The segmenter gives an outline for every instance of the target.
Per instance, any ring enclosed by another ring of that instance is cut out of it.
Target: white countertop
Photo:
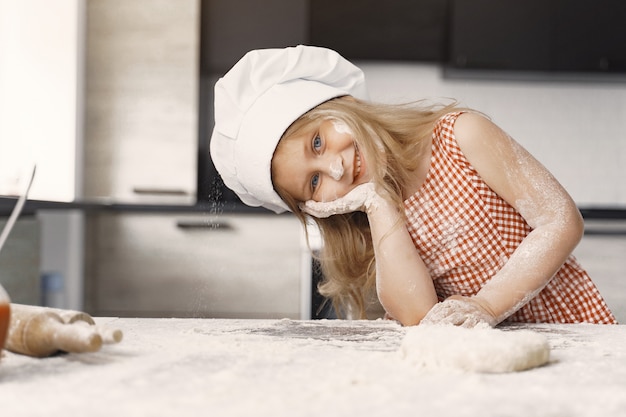
[[[594,325],[526,325],[521,327],[547,335],[552,351],[549,365],[523,372],[499,374],[468,373],[463,371],[418,368],[404,360],[397,351],[407,330],[391,321],[321,321],[186,319],[129,319],[97,318],[98,321],[124,330],[124,340],[119,344],[106,346],[99,352],[87,354],[66,354],[40,359],[5,352],[0,362],[0,414],[8,416],[256,416],[428,416],[626,416],[626,327]]]

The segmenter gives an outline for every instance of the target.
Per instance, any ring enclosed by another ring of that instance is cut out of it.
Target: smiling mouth
[[[354,175],[353,177],[355,181],[359,176],[361,171],[361,157],[358,146],[355,141],[354,145],[355,149],[355,165]]]

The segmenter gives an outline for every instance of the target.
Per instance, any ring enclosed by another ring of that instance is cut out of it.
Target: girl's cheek
[[[344,186],[346,185],[336,183],[331,185],[327,182],[325,188],[319,191],[323,191],[319,193],[320,201],[325,203],[336,200],[344,196],[354,189],[354,186]]]
[[[328,202],[333,201],[346,195],[349,190],[347,190],[339,184],[329,184],[327,180],[327,182],[320,191],[319,196],[321,202]]]

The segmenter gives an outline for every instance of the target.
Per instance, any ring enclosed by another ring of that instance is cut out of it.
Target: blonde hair
[[[325,120],[334,119],[345,123],[353,132],[358,147],[365,150],[372,175],[372,181],[379,187],[383,187],[398,206],[399,212],[403,213],[403,192],[413,178],[430,140],[436,121],[446,114],[457,109],[456,103],[444,105],[428,105],[422,102],[398,105],[379,104],[358,100],[351,97],[340,97],[321,104],[303,115],[286,130],[277,147],[277,152],[283,143],[296,135],[304,129],[314,128]],[[376,279],[374,250],[367,215],[361,211],[322,218],[313,218],[319,229],[323,243],[319,258],[324,278],[319,287],[320,294],[331,300],[338,315],[362,319],[366,318],[366,311],[369,305],[376,302],[375,284]],[[273,182],[277,192],[303,224],[306,231],[308,216],[301,211],[296,200]]]

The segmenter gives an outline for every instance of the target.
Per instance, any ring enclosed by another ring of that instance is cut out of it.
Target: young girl
[[[494,326],[500,322],[617,323],[595,286],[571,254],[583,234],[583,219],[569,195],[545,168],[489,119],[474,111],[450,105],[385,105],[368,102],[362,72],[335,52],[324,48],[301,46],[293,48],[251,51],[215,85],[215,129],[210,143],[213,161],[224,181],[248,205],[263,206],[277,212],[292,211],[306,227],[308,217],[315,220],[323,240],[320,258],[325,279],[319,291],[331,299],[338,311],[363,319],[369,302],[376,296],[388,315],[404,325],[439,322],[470,327],[482,322]]]

